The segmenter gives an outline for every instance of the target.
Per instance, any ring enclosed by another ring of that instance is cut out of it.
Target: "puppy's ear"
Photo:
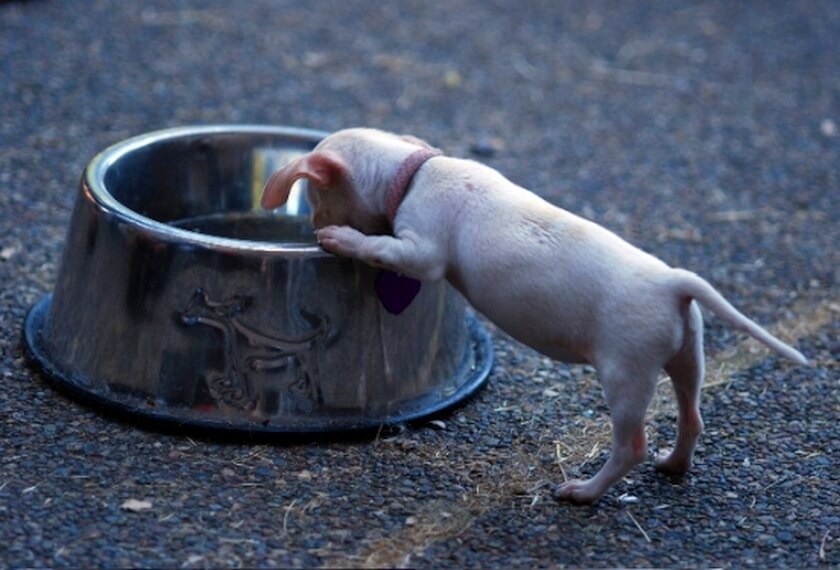
[[[262,193],[261,206],[265,209],[273,209],[284,205],[288,198],[293,184],[299,179],[304,178],[320,187],[327,188],[337,186],[348,177],[348,166],[337,154],[327,151],[315,151],[296,159],[273,174],[266,183]]]

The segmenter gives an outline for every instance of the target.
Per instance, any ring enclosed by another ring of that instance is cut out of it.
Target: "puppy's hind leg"
[[[687,472],[690,468],[696,443],[704,428],[702,417],[699,408],[699,397],[704,375],[703,323],[702,315],[696,303],[692,301],[687,314],[683,346],[677,354],[665,364],[665,370],[671,378],[678,406],[678,414],[677,437],[674,449],[669,452],[665,451],[656,456],[655,465],[658,470],[671,473],[680,474]]]
[[[556,497],[579,503],[594,503],[613,485],[619,481],[637,465],[644,460],[647,454],[647,443],[644,428],[645,413],[654,393],[657,379],[658,369],[641,370],[631,365],[623,367],[612,365],[599,368],[603,390],[610,409],[612,422],[612,451],[608,460],[595,476],[586,480],[570,480],[560,485],[556,493]]]

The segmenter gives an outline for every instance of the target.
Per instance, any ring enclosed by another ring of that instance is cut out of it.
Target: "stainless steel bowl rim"
[[[105,174],[114,163],[127,154],[154,143],[182,137],[209,135],[275,134],[304,140],[321,139],[329,134],[324,131],[303,128],[240,124],[175,127],[154,131],[136,136],[114,144],[99,153],[91,160],[84,173],[84,184],[94,201],[104,210],[131,224],[134,228],[164,241],[176,241],[194,246],[222,251],[240,251],[257,254],[278,255],[289,257],[305,256],[309,257],[332,256],[317,245],[297,245],[223,237],[195,232],[172,226],[143,215],[129,208],[115,198],[107,188]]]

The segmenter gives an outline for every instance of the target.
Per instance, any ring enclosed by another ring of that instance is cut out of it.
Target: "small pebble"
[[[640,499],[636,496],[626,493],[625,493],[618,497],[618,502],[623,505],[636,504],[640,503]]]
[[[461,74],[456,70],[450,70],[446,72],[444,78],[444,82],[447,87],[453,89],[457,88],[461,86],[463,82],[463,78]]]
[[[470,147],[470,152],[475,156],[483,158],[493,158],[504,148],[504,144],[499,139],[480,139],[480,140],[473,142]]]
[[[0,258],[4,261],[8,261],[20,251],[15,247],[9,246],[3,248],[0,252]]]
[[[123,510],[133,512],[141,512],[152,509],[152,503],[145,500],[129,499],[121,504],[120,508]]]

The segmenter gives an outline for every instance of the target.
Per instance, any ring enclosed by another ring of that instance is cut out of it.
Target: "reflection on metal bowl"
[[[116,144],[94,157],[84,174],[54,292],[35,305],[25,321],[25,341],[32,361],[57,383],[84,398],[136,416],[210,428],[291,433],[352,430],[417,419],[456,404],[476,390],[487,378],[493,354],[487,333],[466,308],[460,296],[445,283],[426,283],[412,305],[398,317],[383,310],[374,293],[375,270],[358,262],[326,254],[315,243],[303,191],[298,187],[283,210],[260,212],[259,199],[263,183],[276,168],[314,147],[325,133],[291,128],[252,126],[185,127],[150,133]]]

